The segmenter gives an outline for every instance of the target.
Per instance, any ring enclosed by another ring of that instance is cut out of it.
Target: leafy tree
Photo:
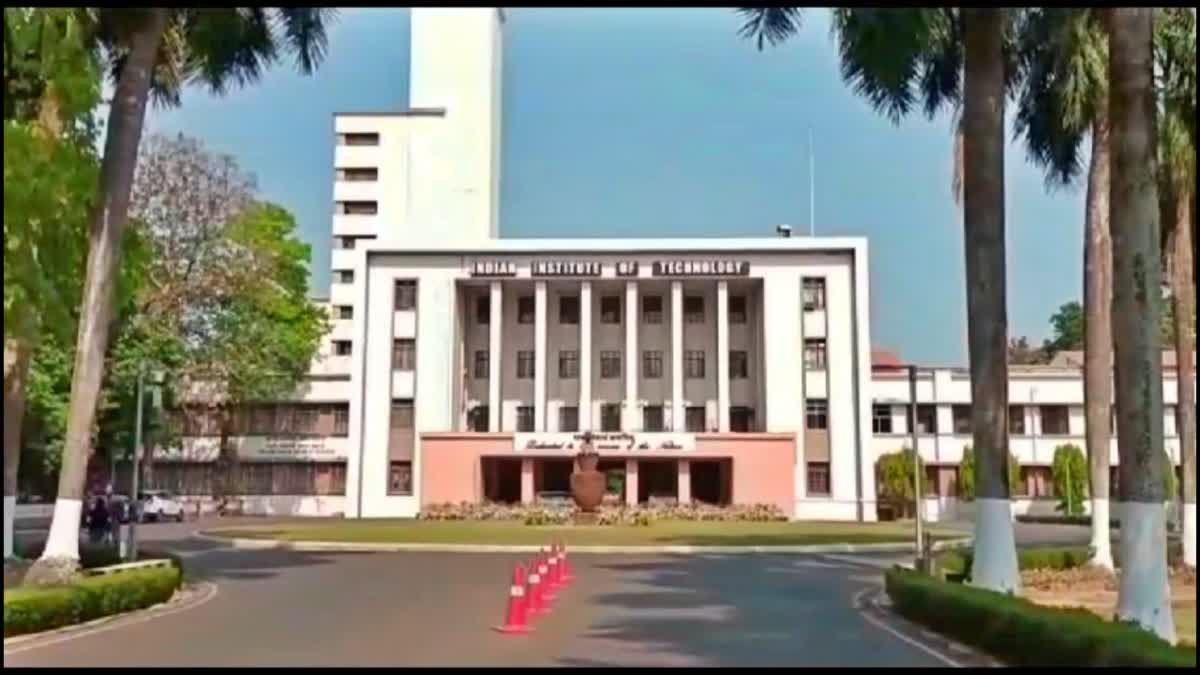
[[[914,458],[919,465],[918,475],[922,494],[927,494],[925,464],[919,456],[915,458],[912,448],[903,449],[881,455],[876,464],[877,482],[880,500],[892,503],[900,507],[902,517],[915,517],[914,472]]]
[[[1084,318],[1083,309],[1080,303],[1076,301],[1071,301],[1062,305],[1050,318],[1052,337],[1043,344],[1043,351],[1050,356],[1060,351],[1079,350],[1084,349]]]
[[[1058,509],[1068,515],[1078,515],[1084,513],[1084,502],[1088,497],[1088,479],[1087,464],[1081,449],[1073,444],[1063,444],[1056,448],[1051,469],[1055,493],[1059,499]]]
[[[972,446],[966,445],[963,450],[958,472],[958,479],[959,497],[967,501],[973,501],[976,497],[976,457]],[[1020,464],[1016,457],[1010,453],[1007,462],[1007,478],[1010,485],[1014,486],[1014,493],[1023,494],[1024,490],[1020,475]]]

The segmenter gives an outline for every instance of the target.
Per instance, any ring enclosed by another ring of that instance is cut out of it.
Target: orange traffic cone
[[[525,576],[523,567],[518,562],[514,568],[505,621],[503,625],[492,627],[496,631],[509,634],[521,634],[530,632],[532,628],[528,625],[528,609],[525,594]]]
[[[540,560],[536,557],[530,564],[530,571],[527,582],[527,596],[528,600],[527,607],[528,614],[532,617],[536,617],[549,611],[544,599],[542,577],[542,566]]]
[[[539,557],[539,574],[541,575],[542,583],[541,589],[543,594],[543,598],[547,605],[555,600],[557,595],[557,587],[554,581],[554,570],[556,566],[556,562],[553,557],[547,554],[544,548]]]

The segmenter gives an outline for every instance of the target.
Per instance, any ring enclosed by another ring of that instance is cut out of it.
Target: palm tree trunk
[[[1006,17],[1004,9],[963,9],[964,33],[964,106],[963,113],[964,191],[964,231],[969,359],[972,388],[973,443],[976,455],[977,494],[973,584],[1000,592],[1019,593],[1019,582],[1008,477],[1008,407],[1006,285],[1005,263],[1004,118],[1005,77],[1002,44]]]
[[[1109,16],[1109,103],[1112,140],[1112,184],[1110,215],[1113,249],[1113,323],[1119,469],[1119,506],[1122,524],[1120,546],[1121,572],[1117,613],[1119,620],[1133,622],[1173,643],[1175,634],[1168,593],[1164,470],[1168,468],[1163,460],[1163,400],[1159,306],[1161,271],[1155,147],[1155,97],[1152,66],[1153,9],[1147,8],[1113,8]]]
[[[141,22],[130,30],[128,60],[116,87],[110,109],[97,203],[91,213],[87,267],[82,299],[67,426],[59,488],[51,527],[42,557],[30,570],[27,580],[36,583],[55,583],[74,573],[78,566],[78,538],[85,478],[113,311],[120,245],[128,214],[129,199],[146,109],[152,73],[168,17],[168,8],[145,9]]]
[[[1110,182],[1110,146],[1107,112],[1102,105],[1092,125],[1092,145],[1086,196],[1084,260],[1084,361],[1083,376],[1086,423],[1086,445],[1089,461],[1091,512],[1091,564],[1113,571],[1114,567],[1110,544],[1109,474],[1111,462],[1112,338],[1111,313],[1112,289],[1112,252],[1108,221]]]
[[[1192,285],[1194,267],[1191,216],[1191,196],[1186,193],[1194,188],[1182,182],[1177,184],[1182,188],[1174,201],[1174,214],[1175,222],[1172,245],[1171,285],[1174,308],[1174,325],[1177,383],[1177,403],[1176,424],[1180,441],[1182,484],[1183,559],[1185,564],[1195,569],[1196,564],[1196,466],[1195,462],[1196,444],[1196,404],[1194,392],[1194,376],[1195,325],[1192,319],[1195,307],[1195,289]]]
[[[33,346],[28,340],[17,338],[4,338],[4,389],[3,412],[4,474],[4,555],[6,559],[14,556],[14,524],[18,487],[18,472],[27,384]]]

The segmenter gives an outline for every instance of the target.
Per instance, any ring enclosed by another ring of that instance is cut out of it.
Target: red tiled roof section
[[[872,367],[884,369],[899,368],[905,365],[900,358],[898,354],[890,350],[884,349],[872,349],[871,354],[871,359]]]

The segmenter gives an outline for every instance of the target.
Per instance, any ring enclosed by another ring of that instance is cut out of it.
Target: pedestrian
[[[88,524],[90,540],[95,543],[111,544],[111,515],[103,497],[97,496],[88,515]]]

